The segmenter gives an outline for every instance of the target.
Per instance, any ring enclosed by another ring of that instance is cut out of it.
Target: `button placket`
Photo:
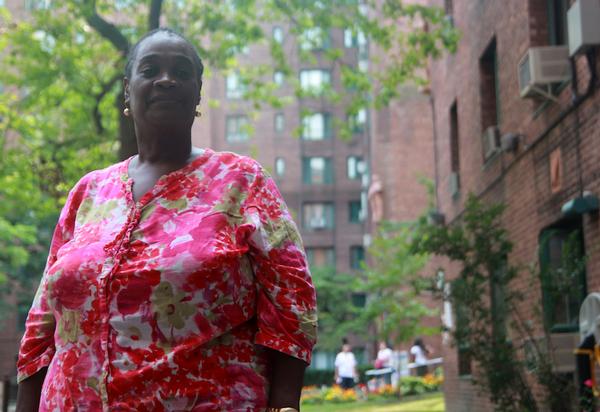
[[[107,385],[110,378],[109,368],[110,366],[110,353],[109,349],[110,327],[109,321],[110,301],[110,281],[120,266],[125,255],[129,248],[132,233],[138,224],[141,216],[141,208],[133,202],[128,217],[121,231],[116,235],[115,239],[104,247],[105,252],[108,254],[107,261],[111,261],[112,265],[111,269],[105,272],[105,274],[100,280],[100,310],[102,314],[101,347],[105,357],[100,391],[103,404],[103,410],[107,411],[109,410]]]

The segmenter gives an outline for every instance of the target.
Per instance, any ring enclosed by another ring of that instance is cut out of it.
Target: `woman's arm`
[[[47,368],[43,368],[28,378],[20,382],[18,386],[18,390],[16,408],[16,412],[38,412],[42,386],[47,372]]]
[[[277,408],[288,407],[299,409],[300,398],[303,382],[304,372],[307,365],[304,361],[277,351],[267,348],[271,370],[270,381],[270,389],[268,406]]]

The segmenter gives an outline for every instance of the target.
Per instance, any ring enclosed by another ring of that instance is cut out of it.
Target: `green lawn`
[[[437,393],[433,395],[424,396],[410,400],[392,402],[388,401],[380,401],[360,402],[337,404],[303,405],[301,409],[302,412],[394,412],[444,412],[445,408],[442,393]]]

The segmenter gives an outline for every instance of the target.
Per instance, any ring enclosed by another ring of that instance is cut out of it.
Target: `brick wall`
[[[555,127],[551,127],[571,105],[572,96],[569,84],[561,90],[556,104],[545,102],[541,99],[520,99],[517,64],[529,47],[549,44],[546,0],[510,0],[500,1],[454,0],[454,21],[462,35],[457,53],[432,62],[430,66],[432,92],[438,136],[436,146],[439,175],[438,187],[439,205],[448,222],[454,221],[461,212],[468,193],[473,192],[487,201],[504,202],[507,206],[503,221],[515,246],[509,258],[512,264],[538,262],[538,237],[542,229],[561,219],[561,205],[584,190],[589,190],[598,195],[600,191],[600,150],[598,146],[598,131],[600,97],[596,91],[577,109],[566,115]],[[485,163],[482,156],[481,135],[488,96],[481,92],[480,58],[494,37],[497,47],[500,114],[498,126],[501,134],[512,132],[523,136],[516,153],[499,153]],[[444,352],[446,377],[445,392],[448,412],[483,411],[492,410],[485,395],[478,395],[469,378],[458,378],[456,349],[445,345]],[[587,292],[596,291],[600,286],[600,250],[598,243],[600,227],[598,215],[584,216],[584,239],[589,259],[587,263]],[[458,197],[452,198],[449,191],[449,175],[451,171],[450,122],[450,108],[456,99],[458,110],[461,190]],[[537,319],[533,311],[541,308],[541,286],[523,273],[512,286],[527,292],[527,304],[520,309],[526,319]],[[559,147],[562,163],[562,186],[553,194],[550,185],[550,154]],[[576,76],[580,93],[584,90],[589,79],[589,72],[584,57],[576,58]],[[458,267],[445,273],[451,278],[456,275]],[[536,387],[535,392],[540,399],[545,395]],[[430,2],[443,7],[443,0]]]

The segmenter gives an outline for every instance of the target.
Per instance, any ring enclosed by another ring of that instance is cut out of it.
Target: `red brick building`
[[[427,190],[421,179],[434,180],[435,163],[433,159],[433,151],[434,135],[432,109],[432,101],[429,95],[424,93],[413,86],[403,86],[399,98],[392,101],[389,106],[373,113],[370,140],[371,188],[369,192],[370,202],[370,231],[375,237],[379,221],[408,222],[416,219],[426,210],[429,200]],[[424,337],[424,342],[433,349],[432,357],[441,357],[441,344],[440,333]],[[439,315],[422,320],[421,325],[439,330],[441,326]],[[422,294],[423,302],[432,309],[438,309],[439,303],[432,297]],[[396,346],[397,349],[409,350],[412,342],[407,342]],[[375,196],[380,196],[381,204],[379,212],[374,199]],[[432,265],[422,271],[427,276]]]
[[[447,225],[459,220],[468,193],[473,193],[486,201],[506,203],[503,222],[515,247],[508,259],[512,263],[530,263],[553,264],[553,259],[559,259],[567,235],[580,232],[584,244],[581,254],[587,255],[585,275],[576,280],[571,293],[561,302],[549,302],[540,282],[529,288],[531,278],[525,273],[511,286],[530,291],[521,312],[535,323],[535,311],[541,309],[550,328],[558,355],[555,362],[557,370],[573,378],[574,369],[573,348],[579,342],[578,309],[585,294],[600,289],[600,250],[598,246],[600,225],[597,212],[565,216],[561,211],[563,204],[588,192],[597,197],[600,191],[599,105],[600,99],[596,77],[598,62],[594,53],[576,53],[572,59],[574,71],[560,81],[530,77],[532,65],[543,63],[544,57],[530,55],[528,63],[522,60],[531,48],[554,45],[559,66],[569,65],[568,52],[558,50],[568,43],[567,11],[573,0],[506,0],[500,1],[436,0],[431,3],[444,8],[462,34],[457,53],[431,62],[430,69],[436,134],[435,149],[438,208],[445,216]],[[492,409],[485,395],[478,395],[471,381],[471,365],[455,347],[444,346],[444,355],[446,408],[448,412],[487,411]],[[547,251],[539,238],[554,228]],[[446,271],[446,278],[451,280],[457,272]],[[527,91],[527,82],[539,85]],[[541,326],[538,321],[538,332],[541,336]]]

